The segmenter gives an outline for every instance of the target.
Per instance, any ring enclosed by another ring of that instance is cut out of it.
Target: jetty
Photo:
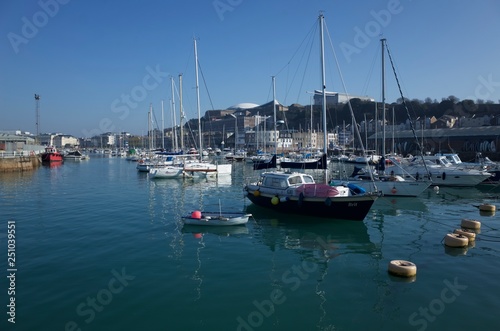
[[[39,154],[24,151],[22,152],[6,152],[0,151],[0,173],[5,172],[27,171],[32,170],[38,168],[42,164],[41,159]]]

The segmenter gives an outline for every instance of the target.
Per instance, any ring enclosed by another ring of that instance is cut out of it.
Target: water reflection
[[[256,220],[254,239],[268,247],[272,253],[270,276],[272,286],[286,292],[290,297],[299,298],[313,293],[316,297],[315,303],[307,307],[307,314],[317,317],[317,329],[334,328],[332,314],[337,313],[337,298],[345,290],[334,281],[346,277],[358,277],[357,271],[366,265],[352,262],[360,259],[374,267],[378,265],[381,254],[381,246],[371,241],[366,224],[362,222],[348,221],[330,221],[326,219],[282,214],[267,210],[263,210],[257,206],[251,205],[246,209],[253,214]],[[299,258],[299,262],[285,253],[291,265],[283,273],[283,257],[284,251],[296,254]],[[300,280],[300,287],[289,287],[292,276],[288,277],[289,273],[298,270],[293,276]]]
[[[327,261],[334,258],[340,254],[354,253],[369,254],[376,248],[370,240],[366,226],[364,222],[346,221],[329,221],[322,218],[307,217],[294,215],[284,215],[280,213],[275,213],[271,211],[264,211],[253,204],[247,207],[246,211],[252,213],[259,227],[255,236],[273,251],[280,249],[286,249],[298,252],[305,257],[317,260]]]
[[[424,193],[424,197],[430,199],[438,199],[442,201],[452,202],[456,202],[463,199],[494,198],[498,198],[500,192],[494,188],[489,186],[485,187],[480,185],[473,187],[442,187],[426,190]]]
[[[249,234],[249,230],[246,225],[224,226],[219,226],[187,225],[182,226],[182,233],[192,233],[195,237],[200,238],[206,234],[210,234],[227,237],[225,236],[245,235]]]
[[[410,197],[381,197],[374,203],[371,209],[372,213],[380,214],[384,214],[394,216],[398,216],[407,212],[407,211],[426,212],[428,211],[428,208],[420,198]]]

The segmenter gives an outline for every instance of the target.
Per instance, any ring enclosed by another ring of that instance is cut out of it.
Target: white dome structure
[[[258,104],[252,103],[240,103],[235,105],[234,105],[228,108],[228,110],[242,110],[251,109],[259,106]]]

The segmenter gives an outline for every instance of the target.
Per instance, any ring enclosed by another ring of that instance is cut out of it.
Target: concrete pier
[[[22,156],[4,157],[0,157],[0,172],[10,172],[23,171],[27,171],[35,169],[41,165],[41,159],[39,155],[33,155],[29,156]]]

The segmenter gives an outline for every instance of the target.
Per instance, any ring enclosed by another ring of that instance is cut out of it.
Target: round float
[[[474,241],[475,241],[476,235],[476,233],[469,229],[455,229],[454,232],[455,234],[459,234],[464,236],[467,237],[469,242]]]
[[[393,260],[389,262],[388,268],[388,272],[393,275],[401,277],[412,277],[416,275],[417,269],[416,265],[413,263],[409,261],[401,260]]]
[[[201,211],[195,210],[197,211],[193,211],[191,214],[191,218],[196,219],[201,219],[202,214]]]
[[[461,227],[463,228],[470,229],[480,229],[481,225],[481,224],[479,221],[471,219],[462,219],[461,223]]]
[[[467,246],[469,241],[468,237],[465,236],[460,234],[452,233],[446,235],[444,241],[446,246],[453,247],[465,247]]]
[[[479,206],[479,210],[485,212],[495,212],[496,210],[496,206],[491,204],[483,204]]]
[[[277,205],[279,202],[280,201],[278,197],[276,196],[275,196],[271,199],[271,203],[274,205]]]
[[[260,192],[261,191],[257,190],[253,192],[253,194],[255,197],[259,197],[260,196]]]

